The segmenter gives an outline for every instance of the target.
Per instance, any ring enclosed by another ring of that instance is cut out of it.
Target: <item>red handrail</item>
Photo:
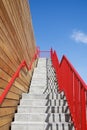
[[[87,111],[87,86],[83,80],[75,69],[66,57],[67,56],[63,56],[63,57],[60,63],[59,62],[56,52],[51,49],[51,56],[53,67],[55,68],[57,80],[58,80],[59,87],[61,91],[64,91],[67,99],[71,114],[72,119],[74,123],[75,129],[78,130],[87,130],[86,124],[87,120],[87,115],[86,117]]]
[[[18,77],[19,77],[20,70],[25,67],[26,67],[28,71],[31,70],[33,64],[37,57],[38,57],[39,53],[38,49],[37,47],[36,54],[35,52],[34,56],[31,61],[30,65],[28,66],[25,60],[21,62],[21,63],[18,67],[16,71],[13,75],[11,79],[6,87],[3,92],[0,96],[0,104],[2,104],[4,100],[10,89],[12,85],[16,79]]]

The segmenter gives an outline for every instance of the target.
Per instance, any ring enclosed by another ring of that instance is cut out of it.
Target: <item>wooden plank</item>
[[[17,100],[5,99],[4,100],[4,101],[1,105],[0,107],[16,107],[18,105],[19,101]]]
[[[7,124],[11,122],[14,115],[12,113],[11,115],[0,117],[0,127],[5,126],[3,125]]]
[[[7,56],[0,47],[0,56],[3,61],[7,64],[8,62],[8,65],[12,66],[12,67],[14,71],[15,72],[17,68],[16,68],[10,60],[8,56],[7,58]],[[2,43],[3,44],[0,40],[0,45]]]
[[[13,68],[9,68],[11,67],[0,58],[0,68],[10,75],[11,77],[15,72],[11,69]],[[18,81],[23,82],[23,84],[29,85],[28,84],[29,81],[26,80],[26,74],[21,74],[20,72],[20,80]],[[21,72],[24,73],[23,69],[24,70],[23,68]]]
[[[4,107],[2,108],[0,108],[0,117],[5,116],[12,114],[14,114],[17,107],[6,107],[8,108]]]
[[[11,123],[11,122],[4,125],[5,126],[0,127],[0,130],[9,130]]]
[[[7,81],[8,83],[10,81],[11,77],[6,73],[2,70],[0,68],[0,78],[2,78],[2,79]],[[28,88],[29,87],[24,84],[19,84],[21,83],[17,82],[17,79],[13,84],[13,85],[18,86],[16,87],[26,92]]]
[[[10,99],[14,99],[19,100],[21,96],[12,92],[9,91],[5,98]],[[4,89],[0,88],[0,95],[3,93]]]
[[[14,92],[16,94],[20,95],[24,92],[22,90],[13,85],[12,86],[10,90],[10,92]],[[2,79],[0,79],[0,88],[5,89],[8,83],[8,82]]]
[[[22,80],[25,81],[28,86],[29,80],[26,78],[28,75],[29,79],[31,78],[29,74],[29,71],[25,68],[23,69],[21,69],[20,74],[20,79],[24,79]]]
[[[14,73],[14,71],[9,67],[7,63],[4,62],[1,58],[0,56],[0,68],[6,71],[9,75],[13,75]]]

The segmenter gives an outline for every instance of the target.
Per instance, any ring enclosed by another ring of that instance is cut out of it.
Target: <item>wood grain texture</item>
[[[10,124],[11,120],[8,121],[10,122],[4,123],[6,124],[2,126],[1,125],[0,130],[9,130],[10,126]]]
[[[25,60],[27,63],[29,65],[34,55],[36,50],[36,46],[34,36],[33,30],[32,23],[29,6],[27,0],[0,0],[0,96],[4,90],[11,79],[12,76],[15,72],[22,61]],[[9,127],[11,123],[12,119],[18,104],[23,92],[27,92],[28,91],[30,82],[32,75],[33,70],[36,63],[37,62],[35,62],[32,67],[32,69],[29,73],[24,67],[21,71],[19,75],[19,78],[16,79],[11,88],[4,101],[0,106],[0,130],[9,130]]]

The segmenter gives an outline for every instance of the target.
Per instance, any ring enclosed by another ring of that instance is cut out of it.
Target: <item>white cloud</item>
[[[87,34],[84,33],[80,31],[73,31],[72,36],[71,34],[71,38],[75,40],[76,42],[80,42],[86,44],[87,44]]]

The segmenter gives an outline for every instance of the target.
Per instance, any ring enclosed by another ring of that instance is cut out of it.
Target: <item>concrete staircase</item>
[[[75,129],[73,125],[73,123],[71,119],[70,113],[64,92],[61,92],[61,94],[58,90],[58,86],[56,80],[55,73],[51,63],[51,60],[49,59],[43,58],[39,58],[37,68],[34,69],[34,73],[32,79],[29,93],[25,94],[25,92],[22,96],[22,98],[18,107],[18,111],[15,115],[14,122],[12,122],[11,129],[12,130],[73,130]]]

